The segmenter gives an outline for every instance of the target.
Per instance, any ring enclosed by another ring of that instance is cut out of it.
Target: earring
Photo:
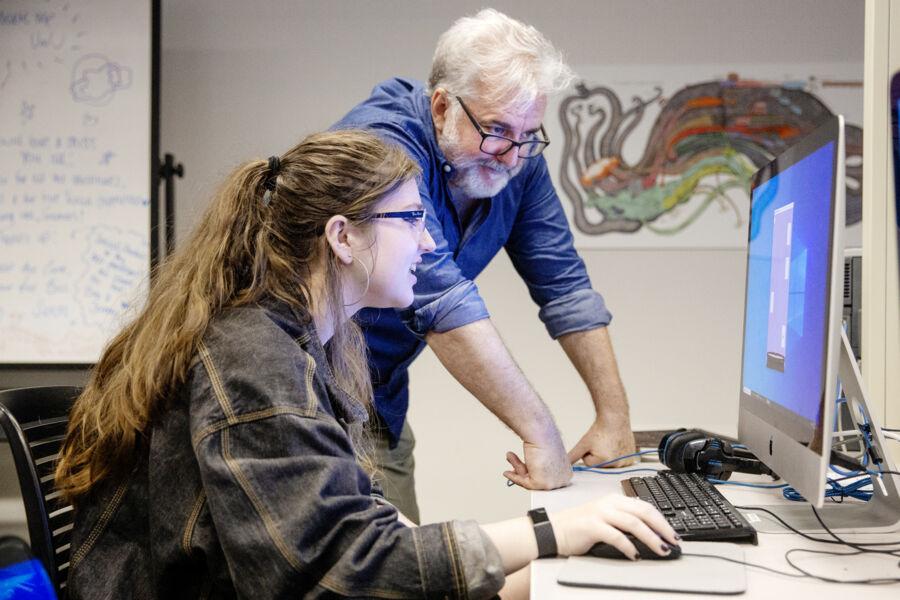
[[[368,291],[370,284],[370,271],[362,261],[355,256],[351,255],[351,259],[358,262],[362,267],[364,271],[366,276],[366,280],[365,287],[361,295],[354,301],[348,304],[344,303],[344,307],[351,306],[355,304],[361,300],[365,296]]]

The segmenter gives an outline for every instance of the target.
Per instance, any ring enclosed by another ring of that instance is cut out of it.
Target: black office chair
[[[59,451],[65,436],[69,413],[74,401],[81,392],[81,388],[60,386],[27,388],[0,391],[0,424],[9,443],[23,496],[32,553],[42,563],[54,586],[60,600],[66,599],[65,589],[68,572],[71,534],[74,520],[73,507],[61,500],[54,484],[54,471]]]

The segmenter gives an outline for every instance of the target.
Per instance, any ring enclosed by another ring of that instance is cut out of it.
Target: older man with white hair
[[[568,222],[552,184],[542,152],[549,143],[543,124],[548,97],[570,86],[574,76],[560,54],[539,31],[490,8],[459,20],[439,38],[428,84],[396,78],[377,85],[369,98],[350,111],[334,128],[365,127],[404,147],[424,170],[418,188],[427,212],[427,226],[438,247],[418,265],[410,265],[417,279],[414,303],[404,311],[370,309],[359,316],[370,348],[376,411],[383,426],[378,445],[385,495],[406,515],[418,523],[413,476],[413,436],[405,417],[408,406],[408,367],[427,343],[451,374],[523,440],[523,456],[507,453],[512,469],[503,474],[512,482],[530,489],[550,489],[566,485],[571,479],[571,463],[582,460],[592,465],[635,452],[627,402],[606,328],[612,318],[601,296],[593,290],[583,262],[575,250]],[[492,322],[473,280],[504,247],[540,309],[539,316],[551,336],[558,340],[589,389],[598,416],[568,454],[550,412],[511,357]]]

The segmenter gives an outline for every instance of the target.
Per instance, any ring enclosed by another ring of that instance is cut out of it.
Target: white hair
[[[444,88],[452,94],[505,108],[521,108],[534,102],[538,97],[551,95],[570,87],[576,75],[566,64],[561,53],[536,29],[493,9],[484,9],[473,16],[460,18],[439,38],[433,58],[428,84],[429,96],[438,88]]]

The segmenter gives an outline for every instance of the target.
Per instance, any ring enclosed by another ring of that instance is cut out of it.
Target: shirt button
[[[450,173],[452,170],[452,166],[449,164],[445,164],[443,167],[443,169],[445,173]]]

